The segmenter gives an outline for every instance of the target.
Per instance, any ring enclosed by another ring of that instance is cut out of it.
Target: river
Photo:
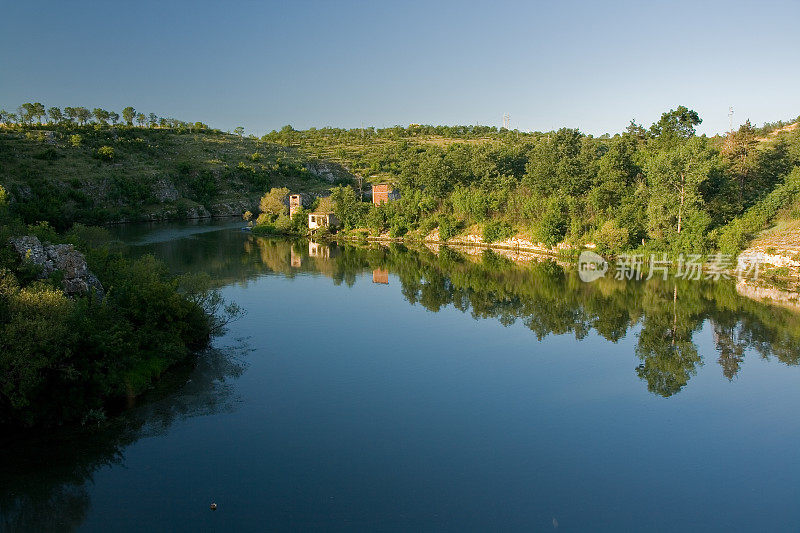
[[[677,531],[796,531],[800,525],[800,366],[800,315],[740,297],[731,281],[580,279],[572,267],[549,260],[520,264],[491,252],[467,254],[447,249],[341,246],[255,237],[233,223],[119,227],[117,236],[132,245],[132,254],[153,253],[175,272],[208,272],[227,298],[247,311],[195,361],[173,371],[142,399],[98,430],[75,429],[9,441],[0,473],[0,526],[5,531],[265,531],[330,530]]]

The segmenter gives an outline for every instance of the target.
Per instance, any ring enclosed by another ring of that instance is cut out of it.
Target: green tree
[[[130,106],[126,106],[122,111],[122,116],[128,126],[133,126],[133,121],[136,115],[135,109]]]
[[[136,121],[140,127],[142,127],[146,124],[147,120],[147,116],[142,113],[140,113],[136,115]]]
[[[117,113],[112,111],[113,112],[109,112],[109,118],[111,121],[115,126],[121,116]]]
[[[83,125],[89,121],[91,116],[91,112],[87,108],[83,107],[76,107],[76,117],[80,124]]]
[[[34,103],[25,103],[21,106],[24,110],[25,114],[29,121],[32,121],[35,117],[40,125],[41,123],[41,119],[46,115],[46,111],[44,105],[39,102]]]
[[[689,214],[695,222],[703,219],[696,216],[704,204],[699,190],[707,179],[715,163],[715,155],[707,146],[706,139],[694,137],[682,141],[674,145],[649,152],[645,166],[651,197],[648,211],[650,235],[656,238],[669,241],[684,230],[684,221]],[[693,227],[693,232],[702,232],[705,228]]]
[[[23,103],[18,109],[18,114],[22,123],[24,124],[32,122],[34,115],[34,105],[31,103]]]
[[[110,117],[110,112],[101,108],[94,108],[92,113],[99,123],[107,125]]]
[[[259,207],[261,212],[269,217],[271,221],[282,214],[288,213],[288,209],[286,200],[290,192],[288,188],[273,188],[260,199]]]
[[[530,155],[523,183],[542,194],[548,195],[558,190],[574,195],[584,193],[591,184],[591,177],[586,171],[585,164],[581,157],[582,147],[582,135],[578,129],[563,128],[551,134],[536,144]]]
[[[66,117],[67,120],[71,123],[76,121],[78,117],[78,112],[77,108],[68,106],[64,108],[64,113]]]
[[[62,122],[64,117],[60,108],[56,107],[50,107],[47,112],[52,122],[57,123],[57,124]]]
[[[562,197],[558,195],[554,195],[548,200],[547,207],[543,215],[539,224],[538,231],[539,239],[545,244],[549,246],[554,246],[563,240],[566,235],[569,225],[568,206],[566,200]]]
[[[676,109],[663,113],[659,121],[653,124],[649,130],[652,136],[664,139],[687,138],[692,137],[696,134],[695,126],[701,124],[702,120],[696,111],[688,109],[684,106],[680,106]]]
[[[150,127],[155,127],[158,123],[158,116],[154,113],[149,113],[148,118],[148,120]]]
[[[244,134],[244,128],[240,126],[239,126],[234,129],[234,133],[240,137],[242,137]]]
[[[331,194],[330,198],[333,203],[333,210],[336,216],[347,229],[357,227],[363,224],[364,218],[369,207],[368,205],[360,201],[352,187],[346,186],[338,186],[331,189]]]

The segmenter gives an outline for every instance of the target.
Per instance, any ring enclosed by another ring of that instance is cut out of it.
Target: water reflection
[[[732,281],[690,280],[656,277],[635,282],[604,278],[592,283],[583,283],[571,265],[545,259],[524,263],[515,262],[495,252],[471,250],[460,252],[445,247],[434,249],[408,249],[401,245],[379,246],[339,246],[311,242],[307,244],[308,255],[303,254],[304,243],[248,236],[244,243],[241,264],[252,266],[252,271],[239,273],[240,278],[264,273],[292,276],[301,273],[313,273],[328,276],[336,283],[352,285],[361,273],[371,273],[373,283],[388,284],[390,273],[397,276],[405,299],[412,305],[420,305],[435,313],[449,305],[477,319],[495,319],[505,325],[521,322],[540,340],[551,334],[572,334],[580,340],[593,331],[613,344],[632,333],[637,337],[636,354],[641,362],[634,370],[652,393],[669,398],[683,389],[704,361],[693,338],[708,324],[713,332],[721,372],[729,381],[734,379],[749,348],[768,359],[773,357],[786,364],[795,365],[798,361],[800,334],[800,315],[791,310],[767,305],[739,295]]]
[[[580,340],[592,334],[611,344],[626,338],[633,340],[638,361],[629,369],[652,394],[669,399],[686,388],[702,364],[713,366],[728,380],[734,380],[747,357],[760,357],[791,365],[799,363],[800,315],[788,309],[766,305],[739,295],[735,283],[656,278],[637,282],[619,281],[609,277],[584,284],[571,264],[538,258],[470,249],[433,248],[408,249],[403,246],[338,246],[326,243],[262,238],[236,230],[194,232],[176,240],[146,239],[132,253],[153,253],[165,261],[175,273],[205,271],[220,285],[245,285],[259,276],[313,276],[330,279],[334,284],[377,283],[376,292],[388,298],[399,290],[407,303],[436,313],[446,308],[457,309],[477,320],[494,320],[504,325],[524,325],[532,341],[551,335],[571,335]],[[242,374],[245,347],[207,353],[194,364],[177,370],[159,384],[159,388],[97,432],[64,432],[49,436],[0,437],[0,445],[5,457],[14,458],[0,465],[0,531],[63,531],[77,528],[90,512],[89,486],[100,469],[124,462],[125,448],[139,439],[166,433],[175,423],[186,418],[231,411],[239,404],[231,381]],[[340,418],[370,434],[349,411]],[[303,465],[309,458],[298,451],[295,465]],[[701,334],[713,336],[713,343],[699,342]],[[660,407],[675,404],[658,400]],[[286,418],[296,415],[292,407]],[[291,430],[293,423],[279,427]],[[319,464],[328,464],[326,454]],[[417,479],[409,483],[417,489]]]
[[[635,371],[651,392],[668,398],[683,389],[704,361],[693,338],[708,324],[713,332],[721,374],[733,381],[749,349],[766,359],[776,358],[784,364],[796,365],[800,359],[800,314],[791,309],[767,305],[738,294],[734,281],[692,280],[655,277],[649,280],[627,281],[604,277],[592,283],[582,282],[572,264],[530,256],[528,262],[511,261],[522,254],[508,252],[510,258],[488,250],[468,249],[458,251],[445,247],[410,249],[398,244],[362,246],[329,244],[258,237],[229,231],[198,235],[188,239],[144,247],[170,263],[174,271],[203,269],[222,284],[241,283],[260,275],[278,274],[289,277],[312,274],[327,276],[336,284],[353,285],[359,275],[372,273],[373,283],[389,282],[389,273],[397,277],[405,300],[435,313],[449,305],[477,319],[494,319],[507,326],[521,321],[540,340],[549,335],[571,334],[580,340],[593,331],[613,344],[630,334],[637,335],[636,354],[641,361]]]
[[[157,388],[138,400],[138,405],[93,430],[75,429],[51,432],[43,435],[24,434],[0,436],[0,446],[6,459],[0,467],[0,532],[29,531],[71,531],[84,521],[90,507],[88,488],[96,472],[104,467],[123,463],[125,447],[141,439],[163,434],[177,421],[187,418],[232,411],[238,403],[230,382],[244,372],[243,355],[247,348],[240,346],[235,348],[207,350],[194,361],[181,366],[159,382]]]

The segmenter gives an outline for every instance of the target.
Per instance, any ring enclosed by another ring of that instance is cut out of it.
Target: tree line
[[[338,161],[369,182],[391,182],[401,190],[401,200],[377,207],[361,201],[363,192],[354,187],[333,190],[337,215],[347,228],[365,227],[394,236],[439,228],[440,234],[453,235],[479,224],[489,239],[520,233],[551,246],[564,241],[578,246],[594,242],[600,249],[615,252],[643,247],[701,253],[720,248],[733,252],[763,227],[746,222],[764,219],[748,215],[778,189],[783,202],[767,218],[793,202],[800,182],[800,128],[774,137],[775,123],[757,129],[749,121],[727,135],[711,137],[697,134],[696,127],[703,122],[697,112],[683,106],[667,111],[649,128],[632,121],[626,130],[613,136],[593,137],[571,127],[555,131],[526,133],[488,128],[410,126],[406,128],[337,130],[332,128],[298,131],[288,126],[264,136],[264,140],[295,146],[310,155]],[[451,135],[453,139],[441,139],[437,135]]]
[[[135,123],[139,127],[162,128],[176,128],[209,129],[208,125],[198,121],[193,123],[183,121],[173,118],[162,117],[152,113],[146,114],[138,111],[132,106],[127,106],[119,113],[98,107],[91,109],[84,107],[51,107],[47,108],[41,102],[26,102],[19,106],[15,113],[0,109],[0,123],[10,125],[55,124],[53,125],[71,124],[84,125],[93,123],[105,126],[121,124],[133,127]]]

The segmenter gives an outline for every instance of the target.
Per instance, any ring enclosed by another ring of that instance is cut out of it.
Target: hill
[[[287,187],[294,191],[323,195],[334,183],[349,183],[352,177],[340,166],[309,158],[290,147],[283,147],[251,137],[244,137],[205,129],[167,128],[61,124],[0,127],[0,185],[8,191],[11,207],[28,223],[46,220],[56,227],[65,228],[75,222],[95,224],[114,222],[238,215],[257,206],[259,197],[271,187]]]

